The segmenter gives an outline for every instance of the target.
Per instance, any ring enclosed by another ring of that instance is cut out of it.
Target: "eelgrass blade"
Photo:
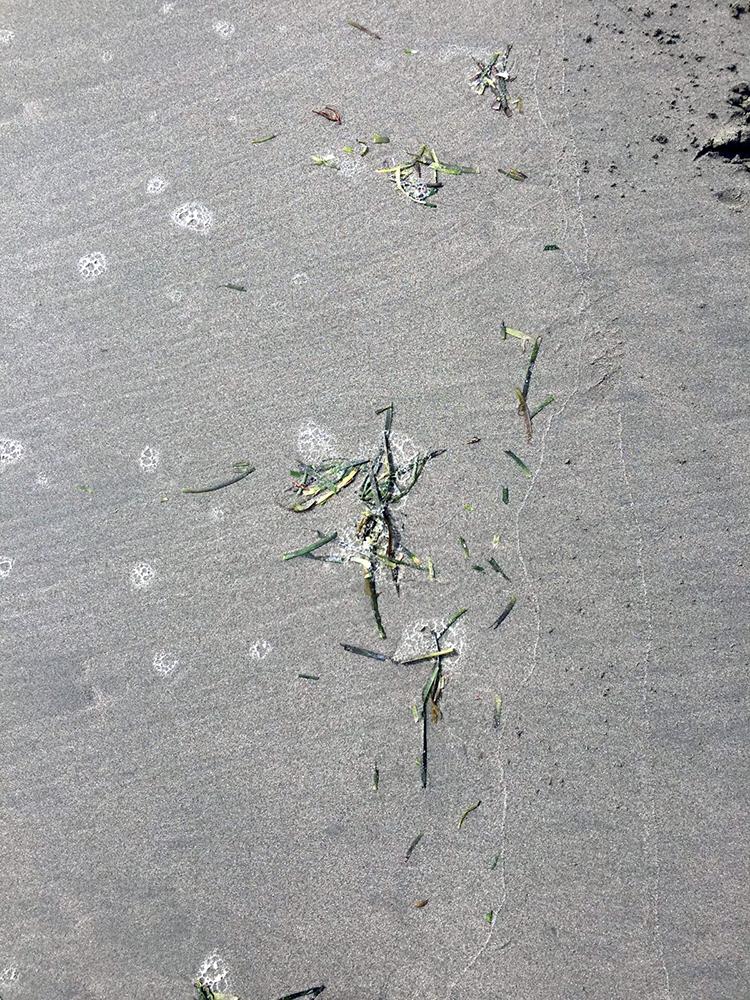
[[[473,812],[477,810],[481,804],[481,800],[479,800],[473,805],[472,805],[466,809],[460,818],[458,825],[459,830],[462,828],[463,824],[468,816]]]
[[[322,537],[306,546],[299,549],[287,552],[282,555],[282,560],[287,561],[296,558],[308,556],[313,552],[326,545],[337,538],[337,532],[335,531],[327,535]]]
[[[382,662],[386,662],[392,659],[386,654],[345,643],[341,643],[342,648],[351,653],[376,660]]]
[[[496,620],[491,626],[494,630],[500,627],[500,626],[512,611],[515,605],[517,599],[515,595],[514,595]]]
[[[509,457],[518,467],[526,478],[532,478],[532,473],[530,469],[522,459],[511,450],[505,450],[505,455]]]
[[[408,665],[438,659],[442,657],[457,655],[457,650],[453,647],[448,647],[441,650],[433,650],[404,660],[396,661],[402,665]]]
[[[454,613],[437,636],[438,642],[449,630],[468,610],[467,608],[462,608]]]
[[[527,399],[534,368],[541,344],[541,337],[537,337],[535,340],[531,351],[529,363],[523,385],[522,392],[524,399]]]
[[[326,988],[325,984],[319,986],[310,988],[306,990],[285,995],[278,1000],[306,1000],[318,997]]]
[[[255,471],[255,468],[245,463],[236,463],[234,466],[240,470],[236,475],[227,479],[205,487],[187,488],[182,488],[181,492],[184,494],[202,494],[217,491],[235,484],[246,478]]]
[[[370,601],[376,625],[381,638],[386,638],[386,633],[382,623],[379,607],[379,597],[374,578],[373,568],[372,565],[365,571],[364,578],[365,591]]]
[[[555,395],[550,395],[537,407],[531,412],[530,416],[531,420],[532,420],[548,406],[552,404],[555,400]]]

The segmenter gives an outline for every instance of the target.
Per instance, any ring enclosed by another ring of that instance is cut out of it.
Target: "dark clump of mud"
[[[726,100],[733,109],[729,119],[708,141],[699,151],[695,158],[708,154],[718,155],[737,162],[746,162],[750,157],[750,84],[743,82],[732,87]]]

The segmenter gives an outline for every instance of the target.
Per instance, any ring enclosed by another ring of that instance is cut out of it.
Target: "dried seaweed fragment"
[[[377,40],[382,40],[382,36],[364,25],[352,19],[347,19],[346,23],[351,27]]]
[[[340,112],[334,106],[327,105],[320,109],[316,110],[314,109],[312,113],[325,119],[335,124],[342,124],[342,118]]]
[[[497,170],[514,181],[522,182],[528,179],[528,175],[515,168],[506,168],[499,167]]]

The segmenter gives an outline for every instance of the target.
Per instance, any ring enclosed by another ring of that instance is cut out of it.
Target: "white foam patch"
[[[338,448],[337,440],[334,434],[308,417],[299,427],[297,437],[297,448],[300,458],[305,462],[312,465],[317,465],[327,459],[336,457]]]
[[[235,25],[227,21],[216,21],[213,25],[213,30],[222,37],[227,38],[231,37],[235,32]]]
[[[18,978],[18,968],[14,965],[10,964],[0,969],[0,983],[10,983],[15,982]]]
[[[152,664],[154,671],[161,676],[166,677],[172,675],[179,667],[179,659],[170,650],[164,649],[160,649],[153,655]]]
[[[139,465],[142,471],[146,473],[150,473],[155,472],[158,466],[160,458],[159,451],[150,446],[145,446],[142,450],[139,456]]]
[[[228,985],[229,975],[229,971],[223,959],[217,954],[212,954],[203,960],[196,974],[195,978],[198,982],[216,992],[224,992]]]
[[[15,37],[15,32],[10,29],[0,29],[0,46],[8,47],[12,44]]]
[[[154,568],[149,564],[145,562],[141,562],[134,564],[130,571],[130,583],[132,588],[136,590],[143,590],[147,589],[152,585],[156,575]]]
[[[153,195],[158,194],[165,190],[168,185],[168,181],[159,176],[154,176],[149,179],[146,186],[147,193]]]
[[[417,620],[405,629],[400,639],[394,654],[394,660],[404,660],[416,657],[432,651],[436,649],[433,633],[440,634],[447,623],[447,619],[439,620]],[[454,647],[457,655],[445,658],[443,662],[445,673],[455,674],[455,667],[466,650],[466,632],[463,622],[459,621],[453,625],[441,639],[442,648]]]
[[[13,568],[15,560],[9,557],[0,557],[0,579],[5,579],[9,577]]]
[[[195,201],[185,203],[174,210],[171,215],[171,219],[177,227],[194,232],[202,233],[207,231],[213,223],[213,214],[207,207]]]
[[[250,647],[249,654],[252,659],[258,661],[265,659],[273,650],[271,643],[266,640],[260,640]]]
[[[82,278],[89,281],[97,280],[107,269],[106,257],[101,253],[96,252],[80,257],[78,261],[78,268]]]
[[[0,470],[12,466],[20,462],[25,453],[25,448],[23,444],[17,440],[5,438],[0,438]]]

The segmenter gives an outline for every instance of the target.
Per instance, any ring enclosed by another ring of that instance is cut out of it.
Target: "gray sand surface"
[[[740,163],[693,153],[726,117],[726,91],[747,73],[747,19],[722,2],[595,2],[291,3],[6,0],[0,7],[0,656],[3,663],[0,826],[0,996],[17,1000],[189,1000],[200,965],[213,955],[242,1000],[267,1000],[325,982],[324,1000],[736,1000],[749,996],[747,635],[748,441],[747,319],[749,174]],[[405,575],[400,599],[385,585],[381,602],[389,639],[377,639],[357,568],[279,559],[282,552],[352,521],[354,495],[301,517],[278,502],[296,458],[374,447],[388,401],[394,400],[400,447],[449,450],[428,467],[404,508],[410,548],[433,555],[439,579]],[[448,666],[442,721],[430,731],[430,787],[419,786],[419,729],[411,718],[428,668],[394,666],[344,653],[341,641],[392,652],[409,630],[466,606],[459,657]],[[424,143],[481,173],[449,178],[433,212],[408,202],[374,168]],[[506,119],[468,87],[473,61],[512,41],[523,112]],[[527,365],[517,340],[501,340],[501,322],[543,338],[531,399],[555,395],[527,445],[512,394]],[[220,479],[243,457],[258,468],[245,482],[206,496],[182,496],[179,488]],[[358,159],[340,148],[378,130],[392,139]],[[196,201],[203,232],[177,226],[171,214]],[[512,582],[470,566],[494,551]],[[342,110],[341,127],[310,114],[327,103]],[[513,592],[519,601],[502,628],[488,628]],[[516,450],[534,472],[527,481],[502,453]],[[311,154],[338,156],[341,170],[314,166]],[[348,16],[379,32],[381,41],[346,26]],[[502,727],[492,726],[496,693],[504,697]],[[523,184],[501,175],[499,166],[523,169]]]

